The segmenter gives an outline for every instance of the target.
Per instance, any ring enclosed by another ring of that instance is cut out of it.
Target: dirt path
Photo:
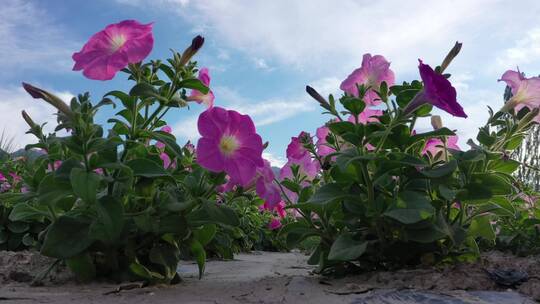
[[[118,285],[99,283],[80,285],[59,276],[44,286],[31,288],[26,282],[14,282],[6,272],[9,260],[0,260],[0,277],[5,282],[0,287],[0,304],[9,303],[23,304],[30,303],[131,303],[325,303],[354,303],[359,304],[392,303],[420,303],[485,304],[535,303],[515,291],[506,291],[489,279],[484,269],[492,267],[518,267],[532,274],[540,273],[540,264],[538,259],[522,259],[495,253],[487,257],[484,262],[474,265],[462,265],[445,268],[370,273],[338,280],[322,279],[318,276],[310,274],[311,268],[305,265],[307,257],[299,253],[267,253],[239,254],[234,261],[208,261],[205,277],[201,280],[197,280],[197,267],[193,264],[184,264],[179,267],[184,281],[176,286],[156,286],[117,291]],[[534,277],[520,287],[520,292],[535,296],[534,292],[540,292],[540,282]],[[491,290],[496,292],[477,292],[464,290]],[[127,287],[136,287],[128,284]]]

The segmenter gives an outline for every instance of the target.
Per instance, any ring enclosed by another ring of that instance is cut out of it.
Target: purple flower
[[[270,230],[274,230],[279,229],[282,225],[281,220],[278,218],[273,218],[268,225],[268,227]]]
[[[428,103],[436,107],[445,111],[454,116],[468,118],[463,109],[456,99],[457,94],[455,89],[448,80],[442,75],[434,71],[430,66],[425,64],[419,59],[419,70],[421,78],[424,84],[424,89],[419,92],[407,106],[404,111],[405,114],[412,112],[422,105]]]
[[[197,162],[203,167],[214,172],[220,172],[224,171],[230,176],[232,180],[237,181],[242,185],[248,185],[256,175],[258,167],[265,165],[262,158],[263,145],[261,137],[257,134],[252,119],[247,115],[243,115],[235,111],[225,109],[218,107],[213,107],[200,114],[198,121],[198,130],[202,137],[198,140],[196,151]]]
[[[378,91],[382,82],[385,81],[389,87],[390,86],[394,85],[395,79],[394,73],[390,68],[390,63],[383,56],[379,55],[372,56],[368,53],[363,55],[363,58],[361,67],[353,71],[340,85],[340,89],[350,94],[358,97],[359,95],[357,85],[363,85],[370,88],[365,94],[364,102],[368,105],[377,105],[381,103],[378,96],[375,91]]]
[[[76,71],[83,70],[83,75],[90,79],[99,80],[110,80],[115,76],[116,72],[124,68],[131,63],[136,63],[141,61],[148,56],[153,47],[152,23],[144,25],[134,20],[126,20],[119,23],[109,25],[103,30],[93,35],[80,52],[74,53],[72,57],[75,62],[73,69]]]

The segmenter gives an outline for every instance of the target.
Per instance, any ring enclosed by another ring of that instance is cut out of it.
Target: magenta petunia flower
[[[208,107],[206,108],[210,108],[213,106],[215,97],[212,91],[210,89],[207,94],[204,94],[197,90],[192,90],[191,94],[188,98],[188,101],[194,101],[200,104],[204,104]],[[210,77],[208,68],[201,68],[199,72],[198,78],[205,86],[209,87],[211,78]]]
[[[530,109],[539,108],[540,106],[540,77],[525,78],[519,71],[507,70],[498,81],[504,81],[511,89],[513,95],[511,99],[507,102],[503,108],[503,110],[507,110],[515,108],[516,112],[520,111],[522,108],[526,107]],[[540,117],[536,116],[535,121],[540,122]]]
[[[424,87],[413,99],[405,109],[403,113],[409,113],[415,110],[422,105],[428,103],[436,107],[445,111],[454,116],[467,118],[467,116],[458,102],[456,98],[457,94],[455,88],[451,85],[450,81],[440,74],[435,72],[430,66],[425,64],[419,59],[419,72],[424,85]]]
[[[432,156],[434,157],[440,152],[444,153],[441,155],[444,155],[445,151],[444,150],[444,144],[442,140],[438,138],[431,138],[426,141],[426,143],[424,148],[422,151],[422,155],[426,155],[428,153]],[[449,149],[457,150],[461,150],[457,143],[458,143],[458,136],[454,135],[455,136],[450,136],[446,137],[446,147]]]
[[[317,150],[317,154],[321,156],[325,156],[335,152],[336,151],[332,147],[328,146],[326,138],[330,132],[329,128],[325,126],[322,126],[318,128],[317,127],[316,134],[317,139],[316,144]]]
[[[247,185],[252,181],[257,172],[257,168],[264,165],[262,157],[263,145],[261,137],[257,133],[252,120],[248,115],[244,115],[232,110],[228,110],[218,107],[213,107],[200,114],[198,121],[198,130],[202,137],[198,140],[196,151],[197,162],[203,167],[214,172],[218,172],[225,171],[233,180],[237,181],[242,185]]]
[[[166,125],[159,130],[167,133],[171,133],[172,132],[172,128],[170,126]],[[165,144],[159,141],[157,141],[155,145],[156,147],[160,149],[164,149],[165,148]]]
[[[353,71],[340,85],[340,89],[354,96],[358,96],[359,94],[357,85],[363,85],[370,88],[365,94],[364,102],[368,105],[377,105],[381,103],[378,96],[375,91],[378,91],[382,82],[385,81],[389,87],[395,84],[395,77],[394,73],[390,68],[390,63],[383,56],[379,55],[372,56],[369,54],[364,54],[361,67]]]
[[[273,218],[268,225],[268,227],[270,230],[274,230],[279,229],[282,225],[281,220],[278,218]]]
[[[272,170],[271,165],[267,160],[264,160],[264,166],[257,168],[257,174],[258,176],[256,182],[256,192],[259,197],[263,199],[270,208],[274,208],[281,200],[280,190],[278,186],[274,182],[275,176]]]
[[[363,112],[361,112],[358,116],[358,122],[361,124],[365,125],[370,122],[377,122],[379,121],[378,117],[382,115],[384,111],[369,108],[365,108]],[[356,123],[355,122],[354,116],[350,115],[348,119],[349,123],[350,122]]]
[[[0,174],[0,182],[4,182],[8,180],[7,179],[1,172]]]
[[[300,159],[304,158],[307,155],[309,155],[309,151],[305,148],[303,143],[301,142],[304,140],[311,141],[311,137],[309,133],[303,131],[297,136],[299,137],[291,137],[291,141],[287,147],[286,152],[287,159],[291,160]]]
[[[148,56],[153,47],[152,23],[148,24],[142,24],[134,20],[126,20],[119,23],[109,25],[103,30],[93,35],[80,52],[74,53],[72,57],[75,62],[73,69],[76,71],[83,70],[83,75],[90,79],[99,80],[109,80],[113,78],[118,71],[124,68],[131,63],[136,63],[141,61]]]

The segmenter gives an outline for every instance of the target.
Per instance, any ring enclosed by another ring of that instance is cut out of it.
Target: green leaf
[[[490,161],[488,166],[488,170],[491,170],[500,172],[508,174],[512,174],[513,172],[519,168],[520,164],[518,161],[510,159],[497,159],[499,160]]]
[[[430,138],[437,137],[446,136],[450,136],[455,135],[455,133],[449,129],[445,127],[432,131],[418,134],[412,136],[410,142],[412,143],[417,141],[420,139]]]
[[[30,228],[29,224],[25,222],[18,221],[16,222],[8,222],[7,226],[8,230],[12,232],[12,233],[16,233],[18,234],[26,232]]]
[[[432,178],[439,178],[450,175],[451,174],[457,169],[457,162],[458,161],[454,160],[449,161],[449,162],[439,166],[432,168],[420,171],[421,174],[427,177]]]
[[[95,206],[97,211],[98,217],[92,224],[90,228],[90,235],[95,238],[111,244],[119,240],[124,225],[124,210],[120,201],[111,196],[106,196],[101,198],[100,198]]]
[[[137,84],[130,90],[129,95],[134,96],[139,96],[144,98],[147,97],[152,97],[159,96],[159,92],[150,84],[145,82],[141,82]]]
[[[202,94],[206,94],[209,92],[209,88],[206,86],[199,80],[195,78],[192,78],[183,80],[179,83],[179,87],[184,88],[193,89],[198,91],[202,93]]]
[[[477,216],[472,220],[468,230],[468,236],[476,238],[477,237],[481,237],[487,240],[491,241],[495,241],[496,236],[491,223],[489,216]]]
[[[329,203],[343,199],[351,196],[343,189],[343,185],[335,183],[330,183],[332,184],[327,184],[318,189],[308,201],[307,203],[320,205],[324,205]]]
[[[412,224],[432,217],[435,211],[429,199],[421,193],[410,191],[403,191],[398,197],[397,202],[388,208],[390,209],[383,213],[386,216],[394,219],[404,224]]]
[[[92,259],[88,253],[86,253],[67,259],[66,260],[66,264],[71,271],[75,274],[78,279],[84,282],[90,281],[95,278],[96,274],[96,269]]]
[[[331,247],[328,257],[329,260],[340,261],[350,261],[355,260],[361,256],[365,252],[367,248],[367,242],[354,240],[349,233],[342,233],[334,242]]]
[[[213,238],[217,230],[217,229],[215,224],[207,224],[198,229],[193,231],[194,235],[194,237],[198,240],[201,245],[206,246]]]
[[[163,143],[174,152],[175,156],[179,158],[183,157],[182,156],[182,149],[177,143],[175,137],[171,134],[161,131],[155,131],[150,134],[151,138],[152,138],[159,141]]]
[[[63,180],[58,179],[54,178],[54,174],[49,174],[44,177],[38,187],[38,204],[42,205],[46,205],[53,206],[57,202],[66,197],[73,194],[72,187],[70,183]]]
[[[80,198],[87,203],[92,204],[96,202],[96,196],[101,177],[97,174],[93,172],[87,172],[86,170],[78,168],[73,168],[71,171],[70,178],[73,191]]]
[[[162,177],[171,177],[169,173],[160,165],[152,160],[139,158],[141,159],[134,159],[127,162],[126,165],[132,169],[134,176],[140,176],[149,178]]]
[[[28,220],[33,221],[42,221],[44,216],[48,218],[49,214],[47,211],[38,209],[39,208],[34,207],[27,203],[19,203],[15,205],[10,213],[9,218],[12,221],[24,221]]]
[[[203,275],[205,270],[206,254],[206,253],[202,244],[196,240],[192,240],[190,248],[191,254],[194,256],[198,266],[199,272],[199,279],[201,279]]]
[[[93,241],[89,236],[89,223],[78,218],[67,216],[61,216],[50,226],[47,233],[41,250],[41,254],[51,257],[65,259],[73,257],[80,254],[90,246]]]

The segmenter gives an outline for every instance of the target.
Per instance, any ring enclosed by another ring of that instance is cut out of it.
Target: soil
[[[9,303],[23,304],[28,303],[227,303],[352,303],[360,304],[383,303],[450,303],[454,304],[483,303],[501,304],[512,303],[532,303],[536,300],[540,301],[540,278],[536,276],[540,271],[540,256],[524,258],[498,252],[485,253],[480,261],[473,264],[462,264],[450,266],[410,269],[388,272],[374,272],[337,279],[323,278],[312,273],[313,268],[306,264],[307,257],[301,253],[281,253],[259,252],[237,255],[233,261],[207,261],[205,277],[198,281],[197,265],[185,261],[179,268],[183,280],[180,284],[172,286],[151,286],[142,288],[143,284],[131,283],[120,285],[109,283],[77,284],[65,268],[60,267],[44,280],[42,286],[30,286],[33,276],[44,269],[52,260],[31,252],[0,252],[0,304]],[[489,276],[488,271],[497,270],[519,270],[528,274],[528,280],[512,289],[499,285]]]

